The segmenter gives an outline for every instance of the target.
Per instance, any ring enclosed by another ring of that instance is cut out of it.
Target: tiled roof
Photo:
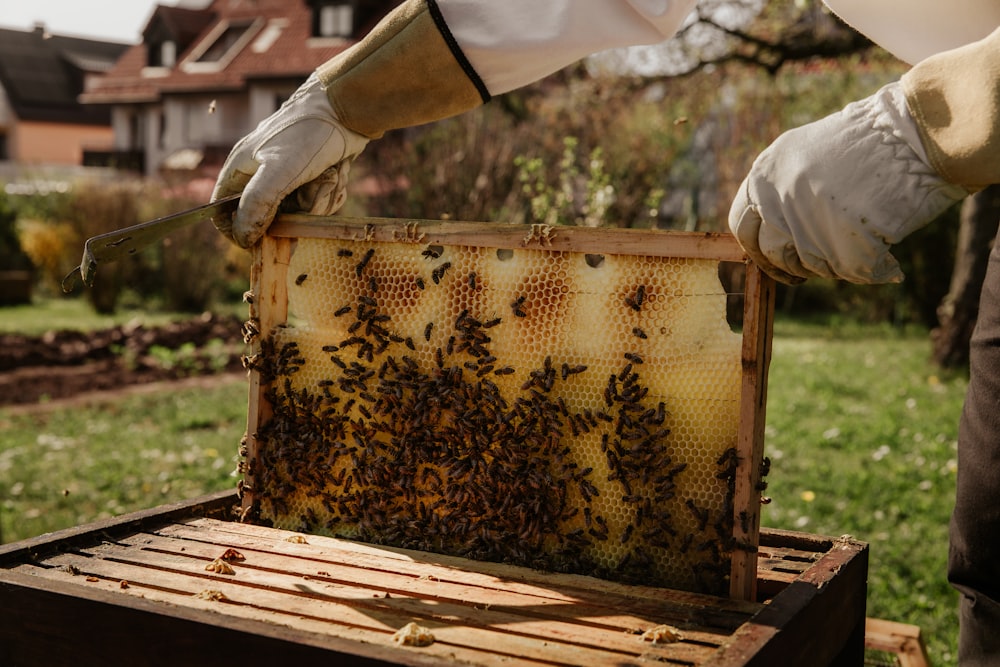
[[[76,98],[83,89],[85,75],[109,69],[129,45],[125,44],[48,34],[41,26],[31,31],[0,29],[0,81],[18,118],[22,120],[92,124],[109,124],[109,115],[106,110],[82,106]]]
[[[306,0],[215,0],[208,7],[198,12],[176,13],[177,8],[157,6],[146,31],[158,21],[178,31],[182,30],[181,21],[188,27],[201,18],[209,17],[202,30],[186,47],[178,34],[179,52],[174,67],[161,69],[152,77],[147,69],[147,44],[132,46],[108,73],[96,80],[80,98],[86,103],[111,103],[156,101],[165,93],[207,92],[243,89],[248,81],[273,78],[304,79],[319,65],[349,46],[345,41],[311,39],[312,13]],[[233,58],[218,69],[200,68],[198,72],[185,67],[185,61],[204,50],[226,24],[253,21],[252,36]],[[386,1],[386,11],[400,2]]]

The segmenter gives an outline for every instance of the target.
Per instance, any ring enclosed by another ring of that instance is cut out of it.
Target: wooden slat
[[[107,545],[86,552],[92,555],[157,566],[160,555],[169,563],[170,556],[179,557],[178,566],[197,566],[190,559],[199,559],[201,567],[228,548],[236,548],[248,558],[238,569],[252,568],[256,571],[278,572],[332,586],[356,587],[362,590],[361,597],[370,597],[373,591],[433,600],[474,610],[489,609],[491,622],[497,623],[500,609],[511,610],[522,621],[527,617],[621,632],[623,628],[637,628],[664,623],[692,627],[691,638],[706,644],[718,643],[722,635],[732,631],[753,614],[715,610],[708,623],[722,621],[721,626],[706,624],[701,609],[715,607],[713,598],[698,606],[675,602],[670,594],[661,593],[659,600],[642,600],[625,592],[589,596],[570,594],[558,582],[520,583],[512,581],[505,586],[505,581],[464,569],[442,567],[433,563],[414,561],[409,569],[399,560],[386,564],[375,558],[337,558],[337,554],[310,554],[308,546],[298,545],[302,555],[292,559],[282,552],[274,553],[267,547],[227,547],[145,535],[132,537],[122,545],[141,544],[143,551],[134,548],[118,557],[109,553],[115,546]],[[517,569],[509,568],[512,574],[517,575]]]
[[[321,536],[307,536],[308,546],[286,542],[285,538],[299,534],[270,528],[204,519],[166,526],[158,534],[216,541],[221,545],[243,548],[266,549],[299,557],[313,557],[354,564],[371,569],[377,566],[383,569],[495,589],[521,592],[528,594],[542,590],[546,596],[555,596],[559,599],[601,605],[615,599],[626,601],[628,605],[654,610],[667,603],[687,609],[691,622],[716,627],[728,628],[733,621],[756,613],[760,608],[759,604],[721,598],[690,592],[626,584],[579,575],[554,573],[490,562],[472,561],[462,558]],[[236,529],[230,536],[220,538],[227,525]]]
[[[269,335],[276,326],[286,321],[288,301],[286,275],[292,252],[292,241],[265,235],[253,250],[251,270],[251,294],[249,308],[250,320],[256,324],[262,335]],[[272,417],[272,407],[265,396],[267,387],[258,371],[251,369],[249,376],[249,391],[246,435],[247,461],[252,461],[258,458],[257,428]],[[252,495],[246,494],[242,499],[242,512],[248,512],[252,504]],[[261,350],[259,340],[254,340],[251,347],[251,355],[259,354]]]
[[[770,359],[775,296],[775,282],[754,264],[747,263],[743,329],[741,402],[737,450],[740,456],[737,468],[733,508],[734,516],[733,529],[737,547],[732,556],[730,587],[730,596],[737,599],[756,600],[757,567],[756,562],[760,515],[760,467],[763,456],[768,371]]]
[[[431,244],[513,249],[538,247],[553,251],[708,259],[743,262],[747,257],[731,234],[613,228],[553,227],[547,240],[531,240],[532,225],[400,219],[335,217],[319,217],[300,214],[287,214],[279,217],[268,229],[269,235],[282,238],[313,238],[386,242],[418,242],[425,246]]]
[[[914,625],[895,622],[882,619],[868,618],[866,622],[865,633],[865,649],[894,653],[901,667],[929,667],[930,663],[920,628]]]

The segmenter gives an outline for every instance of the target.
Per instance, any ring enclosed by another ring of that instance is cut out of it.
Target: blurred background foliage
[[[454,119],[394,132],[371,144],[355,163],[346,214],[373,216],[601,225],[723,232],[731,199],[757,154],[784,130],[824,116],[898,78],[906,66],[838,22],[816,1],[702,0],[698,16],[676,38],[662,45],[602,53]],[[62,276],[78,263],[85,238],[201,203],[162,182],[114,174],[74,181],[66,191],[34,196],[0,196],[0,253],[10,248],[31,260],[36,293],[57,297]],[[247,284],[248,257],[205,225],[174,236],[163,245],[126,262],[101,266],[94,289],[83,292],[99,313],[139,302],[148,308],[198,312],[237,298]],[[779,291],[779,309],[789,315],[841,314],[872,322],[936,324],[936,310],[947,289],[956,247],[957,210],[901,244],[896,253],[908,277],[904,284],[871,288],[818,280]]]

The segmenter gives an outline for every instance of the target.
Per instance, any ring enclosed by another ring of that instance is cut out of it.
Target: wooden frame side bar
[[[259,244],[254,247],[251,267],[250,314],[250,325],[258,331],[252,342],[251,356],[261,354],[260,336],[270,335],[274,328],[287,320],[288,307],[287,272],[292,252],[293,240],[265,235]],[[266,396],[267,382],[252,365],[249,375],[249,389],[246,440],[247,479],[252,490],[255,484],[255,461],[259,459],[257,429],[271,418],[272,408]],[[252,506],[252,493],[244,493],[241,500],[241,509],[245,516]]]
[[[771,347],[776,285],[774,281],[751,262],[747,261],[743,329],[741,401],[737,450],[740,454],[737,470],[733,507],[735,548],[732,558],[730,586],[730,597],[745,600],[756,600],[756,568],[760,515],[760,488],[766,408],[766,394]]]

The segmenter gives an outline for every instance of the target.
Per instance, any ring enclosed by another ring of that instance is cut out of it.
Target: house
[[[23,165],[80,165],[89,146],[111,145],[112,134],[109,110],[81,104],[77,98],[92,78],[110,69],[129,45],[51,34],[40,23],[31,31],[0,29],[0,160]]]
[[[89,83],[80,101],[110,108],[114,135],[114,150],[119,162],[139,161],[146,176],[171,171],[191,172],[216,170],[235,143],[280,106],[317,66],[350,46],[377,24],[401,0],[214,0],[202,7],[157,5],[143,31],[143,41],[127,50],[111,70]]]

